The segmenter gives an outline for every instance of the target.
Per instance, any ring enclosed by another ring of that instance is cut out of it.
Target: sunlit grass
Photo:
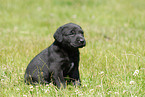
[[[144,0],[108,0],[79,0],[75,1],[71,0],[24,0],[25,1],[17,0],[1,0],[0,3],[0,71],[0,97],[10,97],[14,96],[18,97],[43,96],[64,96],[68,97],[73,96],[95,97],[97,96],[101,97],[112,96],[110,97],[119,96],[129,97],[134,96],[141,97],[145,96],[145,55],[145,17],[145,8],[145,4]],[[80,49],[81,56],[80,57],[80,75],[82,83],[82,87],[74,87],[70,85],[65,89],[63,90],[58,89],[51,84],[46,86],[39,85],[35,86],[27,85],[24,84],[24,73],[27,66],[30,61],[34,56],[47,47],[54,41],[53,34],[58,27],[68,22],[72,22],[80,25],[84,29],[87,42],[87,44],[85,48]]]

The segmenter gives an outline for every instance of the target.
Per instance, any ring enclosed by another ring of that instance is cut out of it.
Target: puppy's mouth
[[[75,48],[81,48],[85,46],[86,44],[86,42],[82,43],[71,43],[71,46]]]

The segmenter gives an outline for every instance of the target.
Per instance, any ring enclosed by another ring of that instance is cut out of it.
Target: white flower
[[[36,86],[37,89],[39,86]]]
[[[82,92],[81,94],[77,94],[80,96],[84,95],[83,94]]]
[[[78,92],[78,89],[76,89],[75,92]]]
[[[98,87],[98,88],[102,86],[100,85],[95,86]]]
[[[90,89],[89,93],[90,92],[94,90],[95,89]]]
[[[27,97],[27,95],[22,95],[25,97]]]
[[[47,88],[49,85],[50,84],[46,84]]]
[[[112,92],[113,91],[108,91],[108,94],[111,94]]]
[[[123,93],[127,92],[127,90],[124,90]]]
[[[33,91],[33,89],[30,89],[30,91]]]
[[[104,71],[102,71],[98,74],[104,74]]]
[[[139,70],[135,70],[134,74],[133,75],[135,76],[139,74]]]
[[[18,88],[15,90],[19,91],[21,89]]]
[[[130,81],[130,85],[136,84],[135,83],[135,81]]]
[[[30,91],[33,91],[33,86],[31,86],[30,89]]]
[[[46,93],[49,91],[46,89],[45,92]]]
[[[32,86],[29,88],[32,89],[34,87]]]
[[[83,86],[83,87],[87,87],[87,84],[86,84],[84,85]]]
[[[115,94],[119,94],[119,92],[115,92]]]

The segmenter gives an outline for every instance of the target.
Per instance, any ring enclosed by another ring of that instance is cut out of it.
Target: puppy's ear
[[[55,33],[54,32],[54,36],[53,36],[56,41],[61,42],[62,42],[63,38],[62,35],[62,31],[63,27],[59,27]]]

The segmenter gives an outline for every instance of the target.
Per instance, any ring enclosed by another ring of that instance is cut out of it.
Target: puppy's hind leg
[[[32,75],[27,74],[26,73],[24,82],[29,85],[31,84],[34,85],[39,82],[36,80],[37,79],[30,76]]]

